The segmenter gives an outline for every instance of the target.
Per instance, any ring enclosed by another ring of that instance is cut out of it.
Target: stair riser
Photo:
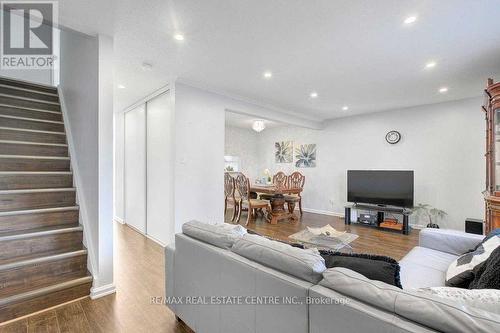
[[[31,142],[44,143],[53,143],[66,144],[66,136],[60,134],[42,133],[34,132],[3,129],[0,128],[0,140],[19,141]]]
[[[0,79],[0,84],[5,85],[22,88],[34,90],[42,92],[54,93],[57,94],[57,89],[54,87],[48,87],[31,84],[18,81],[12,81],[7,79],[1,78]]]
[[[1,127],[7,127],[25,129],[38,130],[43,131],[64,132],[64,124],[60,123],[52,123],[28,120],[11,118],[0,117],[0,121]]]
[[[0,158],[0,171],[70,171],[70,160],[46,159],[41,159],[19,158]]]
[[[44,262],[6,270],[0,272],[0,297],[5,297],[54,284],[63,282],[69,278],[78,278],[86,276],[87,270],[87,255],[83,254],[78,256],[58,260],[49,262]]]
[[[0,308],[0,322],[6,321],[44,309],[89,295],[92,284],[91,282],[80,285],[47,295],[38,297],[34,299],[6,306]]]
[[[5,106],[0,106],[0,115],[4,115],[20,117],[37,119],[55,121],[62,121],[62,113],[58,113],[46,112],[36,111],[25,109],[16,108]]]
[[[75,191],[56,191],[52,192],[45,192],[23,193],[14,193],[0,194],[0,211],[26,210],[44,208],[62,207],[69,206],[74,206],[76,202],[75,199]]]
[[[31,91],[22,90],[9,87],[6,87],[0,86],[0,94],[5,94],[10,95],[35,99],[46,101],[54,102],[58,102],[59,101],[58,96],[44,94],[42,93]]]
[[[21,231],[27,231],[31,229],[50,227],[76,227],[79,223],[79,210],[70,210],[68,211],[62,211],[26,214],[22,214],[6,216],[0,216],[0,234]]]
[[[47,156],[68,157],[68,148],[65,146],[38,145],[30,144],[4,143],[0,142],[0,154],[5,155],[14,155],[37,156]]]
[[[34,175],[30,174],[8,175],[0,175],[0,190],[32,189],[62,188],[68,188],[73,186],[73,179],[71,174],[56,175],[44,174]]]
[[[43,110],[54,111],[61,111],[60,106],[55,104],[47,103],[36,101],[27,100],[4,96],[0,96],[0,104],[4,104],[21,107],[32,108]]]
[[[21,257],[38,258],[49,254],[75,251],[83,249],[82,240],[82,231],[74,231],[65,233],[45,235],[22,239],[4,241],[0,241],[0,263],[7,260],[11,261]]]

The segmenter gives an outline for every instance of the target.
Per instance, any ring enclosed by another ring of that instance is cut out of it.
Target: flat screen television
[[[347,176],[348,202],[402,207],[407,208],[413,207],[414,201],[414,171],[385,170],[347,170]]]

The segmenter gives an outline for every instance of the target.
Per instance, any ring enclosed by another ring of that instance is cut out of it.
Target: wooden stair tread
[[[87,275],[86,263],[88,253],[86,249],[49,255],[41,257],[9,263],[0,266],[0,275],[5,281],[4,289],[0,289],[0,298],[12,296],[21,292],[25,292],[34,290],[58,283],[64,282]],[[31,272],[30,276],[20,281],[15,278],[26,272]],[[85,262],[84,269],[82,267]]]
[[[50,188],[28,189],[0,190],[0,211],[4,212],[9,211],[15,211],[36,209],[43,208],[74,206],[76,203],[76,190],[73,186],[69,188]]]
[[[59,211],[75,210],[79,210],[79,206],[75,205],[76,206],[66,206],[60,207],[44,208],[28,210],[8,211],[4,212],[0,212],[0,217],[5,216],[13,215],[32,214],[43,213]]]
[[[12,259],[6,260],[0,260],[0,266],[5,265],[12,264],[19,261],[24,261],[36,259],[41,257],[64,254],[64,253],[71,252],[73,251],[61,250],[54,250],[52,251],[47,251],[42,254],[43,255],[35,254],[18,257]],[[73,250],[74,251],[82,250],[84,248],[82,244],[82,248]]]
[[[17,238],[25,238],[34,237],[47,234],[65,233],[66,232],[82,231],[83,227],[79,225],[72,227],[48,227],[34,228],[29,230],[12,232],[0,233],[0,241],[5,240],[15,239],[15,236],[21,236]]]
[[[7,85],[13,87],[18,87],[35,90],[36,91],[40,91],[50,93],[57,94],[57,88],[54,86],[37,83],[28,81],[10,78],[8,77],[0,76],[0,83],[4,85]]]
[[[36,241],[41,242],[48,239],[78,240],[80,243],[68,243],[64,246],[58,243],[48,244],[37,251],[33,251],[29,248],[23,248],[23,253],[16,251],[14,256],[11,252],[8,247],[4,249],[5,252],[1,254],[0,265],[9,264],[13,262],[27,260],[45,256],[74,251],[83,249],[83,243],[81,243],[81,237],[84,229],[79,225],[74,227],[70,226],[69,227],[43,228],[38,228],[34,230],[23,230],[18,232],[14,232],[7,235],[4,234],[0,235],[0,247],[3,248],[8,244],[30,244]]]
[[[27,97],[21,97],[13,95],[2,93],[0,91],[0,104],[11,106],[18,106],[20,107],[51,111],[55,111],[59,112],[61,111],[59,102],[54,102]]]
[[[60,104],[59,101],[52,101],[43,99],[39,99],[38,96],[21,96],[8,92],[2,92],[0,89],[0,97],[4,97],[13,99],[36,102],[41,104],[58,105]]]
[[[0,271],[2,271],[28,265],[53,261],[74,256],[87,255],[88,253],[87,248],[82,248],[84,249],[74,251],[49,254],[41,257],[18,260],[7,263],[0,264]]]
[[[35,100],[45,101],[52,102],[59,102],[59,98],[57,94],[48,92],[39,91],[32,89],[24,87],[17,87],[9,85],[3,84],[0,81],[0,93],[2,94],[24,98],[29,98]]]
[[[7,297],[0,298],[0,313],[4,307],[31,299],[50,294],[55,292],[60,291],[76,286],[92,282],[92,276],[88,272],[86,276],[77,278],[69,279],[66,281],[36,289],[19,294]]]
[[[70,158],[66,156],[49,156],[29,155],[12,155],[0,154],[0,158],[22,159],[43,159],[62,160],[69,160]]]

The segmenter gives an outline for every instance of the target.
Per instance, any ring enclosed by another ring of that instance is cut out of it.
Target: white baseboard
[[[344,217],[344,213],[334,212],[332,211],[320,210],[308,208],[303,208],[303,211],[306,212],[318,214],[331,216],[342,217],[342,218]]]
[[[145,236],[149,239],[161,246],[163,247],[167,247],[165,246],[167,245],[157,239],[151,236],[146,234]]]
[[[92,287],[90,293],[90,298],[94,300],[114,293],[116,292],[116,288],[114,284],[109,284],[99,287]]]
[[[114,221],[115,221],[122,224],[125,224],[125,221],[121,218],[117,216],[115,216],[113,217]]]
[[[164,247],[166,247],[166,244],[165,244],[159,240],[147,234],[146,234],[133,226],[128,224],[124,222],[123,224],[129,227],[136,232],[149,239],[161,246]]]

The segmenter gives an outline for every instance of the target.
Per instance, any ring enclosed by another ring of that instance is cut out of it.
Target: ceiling
[[[228,126],[242,128],[251,130],[253,125],[254,121],[259,119],[264,121],[266,129],[279,127],[289,125],[284,123],[250,116],[227,111],[225,114],[225,125]]]
[[[102,33],[114,36],[115,58],[115,82],[127,88],[115,90],[115,107],[120,110],[176,78],[228,95],[240,97],[309,119],[321,120],[459,99],[480,95],[488,77],[500,74],[500,0],[378,0],[318,0],[314,1],[292,0],[185,0],[181,1],[157,0],[141,1],[66,0],[59,2],[62,25],[91,34]],[[409,26],[402,22],[410,15],[417,15],[417,21]],[[173,35],[180,32],[186,37],[182,42],[174,40]],[[263,71],[273,71],[272,79],[263,79]],[[152,64],[152,70],[146,71],[140,66],[144,62]],[[435,61],[437,66],[426,70],[425,63]],[[318,93],[317,99],[308,97],[313,90]],[[445,86],[450,90],[439,94],[438,89]],[[344,105],[349,107],[348,111],[341,110]]]

